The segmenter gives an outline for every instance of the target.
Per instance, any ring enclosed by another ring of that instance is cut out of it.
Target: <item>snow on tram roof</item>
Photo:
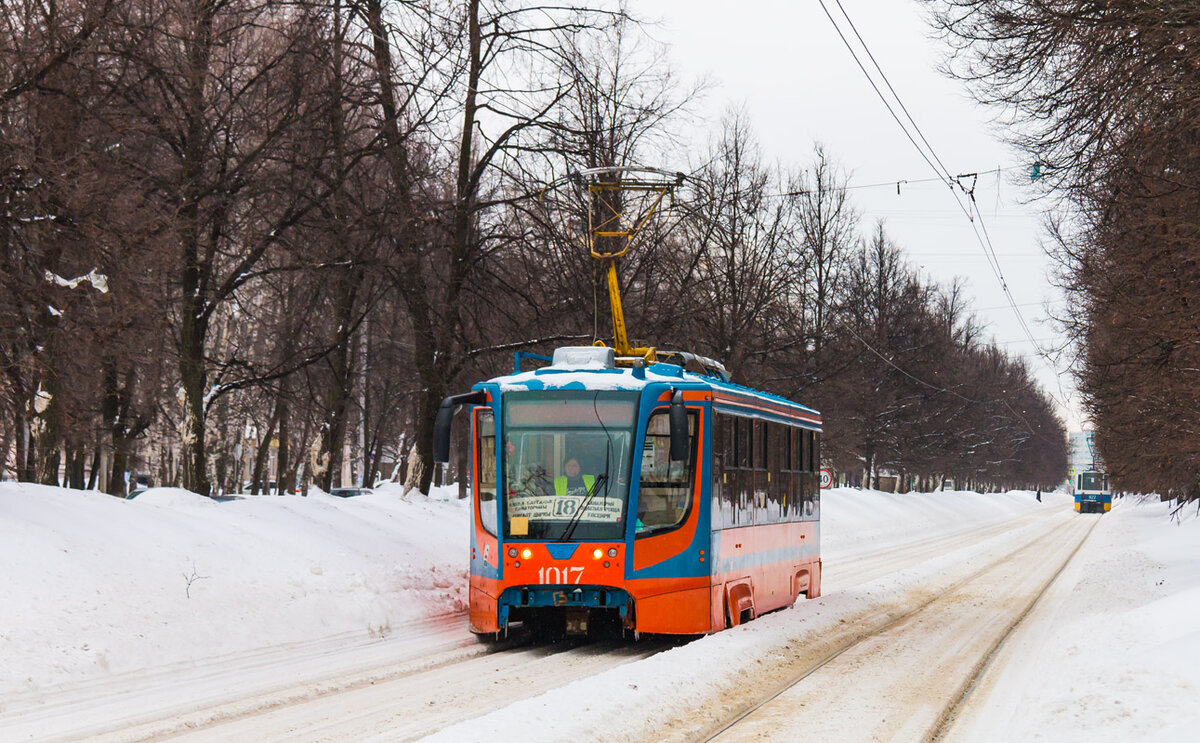
[[[486,383],[498,385],[502,392],[532,390],[640,390],[652,383],[677,384],[681,382],[707,386],[715,390],[767,400],[791,409],[819,416],[818,411],[787,398],[720,379],[687,371],[673,364],[657,363],[636,371],[630,368],[574,367],[550,366],[527,372],[520,372],[491,379]]]

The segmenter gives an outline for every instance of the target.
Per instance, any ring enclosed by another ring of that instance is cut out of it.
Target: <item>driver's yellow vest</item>
[[[567,495],[567,489],[568,477],[564,475],[555,478],[554,483],[556,495],[563,496]],[[582,478],[589,494],[592,490],[594,485],[595,476],[587,474],[583,474]]]

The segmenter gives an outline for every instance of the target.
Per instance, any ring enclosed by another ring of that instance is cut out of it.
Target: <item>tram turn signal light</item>
[[[517,555],[517,550],[515,547],[511,547],[508,551],[508,556],[514,559]]]
[[[614,546],[613,548],[609,548],[607,553],[610,558],[614,558],[618,555],[618,551]]]

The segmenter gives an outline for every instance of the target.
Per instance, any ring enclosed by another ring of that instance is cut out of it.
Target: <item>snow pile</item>
[[[1087,543],[1038,610],[1038,630],[1017,635],[992,684],[991,704],[966,721],[966,739],[983,741],[1040,740],[1093,742],[1099,740],[1196,741],[1200,710],[1193,702],[1200,690],[1200,520],[1193,506],[1174,521],[1168,517],[1172,506],[1154,501],[1129,498],[1115,501],[1112,511],[1100,520]]]
[[[345,633],[384,635],[411,619],[464,610],[466,600],[467,508],[449,487],[429,498],[402,498],[396,488],[344,500],[316,491],[307,498],[262,496],[219,502],[180,489],[151,489],[128,501],[101,494],[25,484],[4,483],[0,485],[0,557],[5,567],[5,596],[0,605],[0,692],[31,689],[106,673],[117,673]]]
[[[386,635],[413,619],[466,609],[468,513],[454,486],[436,489],[431,498],[406,497],[399,484],[388,484],[363,497],[337,498],[313,489],[308,498],[261,496],[219,502],[181,489],[155,488],[127,502],[103,494],[5,482],[0,485],[0,556],[6,567],[6,598],[0,605],[0,656],[5,658],[0,691],[36,689],[68,681],[214,657],[271,646],[338,635]],[[973,493],[891,495],[838,488],[823,494],[823,542],[830,554],[861,544],[911,539],[913,532],[936,533],[1034,508],[1032,493],[981,496]]]
[[[1000,522],[1037,509],[1060,509],[1074,502],[1068,494],[1057,492],[1042,493],[1042,503],[1037,502],[1034,491],[1012,491],[1004,493],[984,494],[967,491],[895,494],[848,488],[835,488],[821,492],[821,549],[825,556],[867,547],[884,548],[909,541],[915,537],[932,538],[958,531],[965,526]]]

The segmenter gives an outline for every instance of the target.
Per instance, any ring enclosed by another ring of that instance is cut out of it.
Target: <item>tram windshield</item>
[[[1101,472],[1083,472],[1079,474],[1079,489],[1090,491],[1094,490],[1101,491],[1106,490],[1106,475]]]
[[[619,540],[624,533],[637,405],[637,392],[563,390],[551,391],[512,392],[504,394],[504,484],[504,536],[559,541],[596,539]]]

